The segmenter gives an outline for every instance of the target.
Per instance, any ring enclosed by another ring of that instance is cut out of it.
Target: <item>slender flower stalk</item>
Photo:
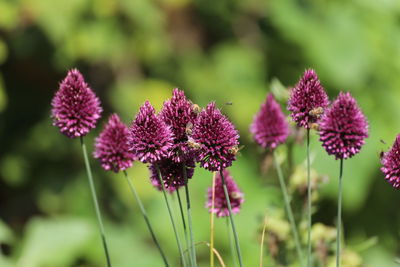
[[[156,237],[153,229],[151,225],[145,209],[137,192],[126,171],[124,170],[123,172],[126,179],[128,183],[130,189],[134,197],[138,204],[147,226],[152,238],[158,249],[165,265],[166,266],[168,267],[169,265],[166,257]]]
[[[227,204],[229,212],[229,217],[232,229],[234,236],[236,248],[236,250],[239,262],[240,267],[242,267],[243,266],[240,248],[239,238],[238,237],[235,225],[232,214],[232,211],[230,199],[226,183],[223,172],[221,169],[220,174],[225,197]]]
[[[212,211],[210,214],[210,267],[214,267],[214,255],[213,251],[214,247],[214,214]],[[215,202],[215,182],[216,176],[215,178],[216,173],[214,172],[213,171],[212,186],[212,191],[211,210],[214,210]]]
[[[309,138],[309,131],[319,120],[325,109],[329,104],[328,97],[316,73],[313,69],[307,69],[297,84],[292,91],[288,103],[288,110],[291,111],[291,117],[298,127],[304,127],[307,131],[307,154],[308,184],[307,188],[308,206],[307,212],[308,218],[308,239],[307,244],[308,248],[307,259],[307,266],[311,267],[311,186],[310,181]]]
[[[311,237],[312,217],[312,197],[310,167],[310,129],[307,129],[307,150],[306,154],[307,160],[307,217],[308,215],[307,222],[307,263],[309,267],[311,266],[311,252],[312,254],[311,247]]]
[[[182,164],[183,173],[185,184],[186,201],[187,205],[187,212],[189,228],[191,245],[191,254],[192,266],[195,267],[197,266],[196,253],[192,224],[191,207],[190,196],[188,183],[188,179],[187,168],[185,164]]]
[[[98,120],[101,117],[102,109],[99,99],[85,81],[82,74],[76,69],[69,70],[67,75],[61,83],[58,90],[52,100],[51,105],[52,105],[51,116],[53,120],[53,125],[58,127],[61,133],[70,138],[80,138],[83,155],[88,178],[94,205],[100,230],[101,237],[107,261],[107,266],[111,267],[111,262],[106,240],[100,209],[98,203],[86,148],[83,137],[87,135],[91,130],[95,128]]]
[[[340,243],[341,237],[341,231],[342,211],[342,186],[343,166],[343,159],[340,159],[340,166],[339,183],[338,202],[338,206],[337,225],[337,237],[336,260],[336,267],[340,267],[341,263],[341,241]]]
[[[177,188],[176,193],[178,200],[181,217],[182,221],[182,225],[184,230],[184,235],[187,249],[188,248],[190,248],[189,240],[187,230],[186,222],[181,199],[179,191]],[[191,261],[191,265],[193,265],[192,263],[192,259],[189,253],[189,260]]]
[[[185,267],[187,266],[186,260],[184,256],[182,247],[178,234],[174,220],[171,209],[166,193],[165,185],[164,184],[163,179],[162,179],[160,170],[157,164],[155,164],[155,167],[157,171],[159,179],[159,181],[162,187],[162,190],[164,198],[167,208],[170,218],[171,223],[172,225],[176,240],[178,248],[183,265]]]
[[[107,262],[107,267],[112,267],[109,253],[103,224],[101,214],[100,208],[99,207],[95,189],[95,186],[93,180],[91,169],[88,158],[86,147],[82,136],[80,136],[81,145],[83,153],[85,164],[86,169],[90,187],[93,201],[94,205],[100,230],[101,237],[104,250]]]
[[[226,225],[227,233],[229,241],[230,247],[230,253],[232,258],[233,266],[236,267],[237,265],[234,255],[235,253],[234,243],[232,237],[231,231],[230,222],[228,218],[226,218]]]
[[[289,134],[289,126],[278,102],[277,103],[272,94],[268,94],[266,101],[262,105],[259,112],[255,116],[253,122],[250,127],[250,131],[253,135],[254,140],[263,148],[271,150],[273,153],[275,167],[278,173],[278,177],[284,200],[286,211],[291,227],[295,242],[296,248],[298,254],[300,265],[303,266],[303,257],[297,229],[295,223],[292,210],[290,204],[290,200],[280,166],[277,159],[275,148],[279,145],[286,142],[286,140]]]
[[[293,214],[292,209],[290,205],[290,201],[289,196],[285,182],[282,173],[282,171],[277,159],[276,153],[275,150],[273,154],[274,158],[274,161],[276,170],[277,170],[279,181],[283,195],[284,199],[285,206],[287,214],[290,224],[294,238],[296,249],[298,255],[300,266],[303,266],[303,254],[301,248],[300,241]]]
[[[360,151],[362,146],[365,144],[365,140],[368,136],[368,123],[366,118],[357,104],[356,100],[352,97],[350,93],[345,93],[341,92],[337,98],[321,119],[320,126],[320,140],[327,153],[335,156],[335,159],[340,159],[339,191],[338,194],[338,214],[337,237],[336,266],[340,267],[341,261],[340,238],[341,226],[342,192],[343,160],[352,157]]]

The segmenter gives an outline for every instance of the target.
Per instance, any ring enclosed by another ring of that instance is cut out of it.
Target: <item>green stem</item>
[[[285,206],[287,214],[292,230],[294,238],[296,248],[297,252],[299,258],[300,266],[303,266],[303,256],[301,248],[300,241],[293,214],[292,209],[290,203],[289,195],[287,189],[282,173],[282,171],[277,159],[276,152],[274,151],[273,153],[275,165],[275,167],[277,171],[281,189],[283,194]]]
[[[310,168],[310,129],[307,129],[307,205],[308,223],[307,232],[308,230],[307,247],[308,245],[307,262],[307,267],[311,267],[311,228],[312,224],[311,205],[311,200],[312,202],[311,195],[311,189]]]
[[[212,184],[212,199],[210,217],[210,267],[214,267],[214,224],[214,214],[215,196],[215,182],[216,176],[215,178],[216,173],[214,172],[213,171]]]
[[[226,220],[227,232],[228,236],[230,245],[230,249],[232,260],[234,267],[236,267],[236,263],[235,258],[234,256],[235,252],[233,241],[230,229],[230,225],[229,220],[227,217]]]
[[[106,240],[104,228],[101,216],[100,208],[99,207],[94,184],[91,169],[88,158],[86,147],[82,136],[81,135],[80,140],[84,158],[85,165],[89,182],[90,187],[93,201],[94,204],[100,231],[103,247],[104,249],[107,262],[107,267],[112,267],[110,257]]]
[[[233,219],[231,205],[229,196],[225,180],[222,169],[221,171],[220,169],[220,174],[223,186],[224,192],[225,197],[227,202],[228,207],[229,215],[230,220],[232,229],[234,236],[237,254],[239,262],[240,267],[242,267],[243,266],[242,261],[238,236],[236,231],[235,224]]]
[[[342,187],[343,167],[343,159],[340,159],[340,165],[339,184],[338,203],[338,207],[337,226],[337,236],[336,243],[337,241],[336,258],[336,267],[340,267],[341,263],[341,238],[341,231],[342,211]]]
[[[185,189],[187,206],[187,211],[189,230],[190,234],[191,248],[191,256],[193,267],[197,267],[196,252],[194,239],[192,223],[191,209],[191,205],[190,198],[188,182],[186,165],[184,164],[182,165],[183,169],[183,172],[185,185]]]
[[[184,256],[181,244],[176,227],[172,213],[166,193],[164,182],[162,178],[160,170],[158,164],[155,164],[156,169],[157,171],[160,184],[162,186],[162,190],[164,198],[166,204],[170,219],[172,225],[176,240],[178,248],[183,265],[185,267],[187,266],[186,260]]]
[[[165,255],[157,239],[153,230],[146,212],[141,200],[137,192],[126,171],[124,170],[123,172],[128,183],[131,191],[137,202],[139,206],[149,231],[153,240],[157,247],[164,262],[165,266],[169,266]]]
[[[190,246],[188,236],[186,224],[183,208],[182,202],[180,196],[179,189],[177,189],[176,192],[178,200],[180,211],[182,221],[184,232],[185,240],[187,248],[191,247]],[[191,265],[193,265],[192,258],[191,259],[191,254],[189,254],[189,258],[191,263]]]

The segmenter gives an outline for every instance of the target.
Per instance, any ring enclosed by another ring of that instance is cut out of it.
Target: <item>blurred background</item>
[[[311,67],[316,70],[331,99],[341,90],[351,91],[370,121],[370,136],[360,154],[344,163],[344,219],[346,246],[354,259],[345,266],[396,266],[395,260],[399,253],[400,212],[397,208],[400,196],[384,179],[379,169],[379,153],[389,148],[400,129],[400,2],[396,0],[330,0],[217,0],[0,0],[0,266],[47,267],[66,266],[106,266],[78,140],[68,139],[51,125],[50,112],[51,99],[69,68],[77,67],[100,98],[104,107],[103,118],[86,139],[91,154],[94,140],[111,112],[118,112],[126,123],[130,123],[142,103],[148,99],[159,110],[164,100],[170,97],[174,86],[184,90],[188,97],[201,106],[213,100],[237,126],[244,148],[231,170],[246,198],[239,215],[235,216],[246,266],[257,266],[259,261],[260,233],[264,216],[285,218],[282,199],[275,172],[269,165],[268,156],[255,145],[248,130],[253,117],[269,91],[273,91],[286,111],[287,88],[296,84],[305,69]],[[114,266],[162,266],[162,262],[151,240],[137,206],[121,174],[105,173],[95,159],[91,160]],[[321,149],[317,134],[312,133],[311,146],[314,172],[324,178],[316,196],[314,220],[334,228],[336,216],[337,179],[339,163]],[[148,169],[142,163],[136,163],[129,173],[143,200],[161,242],[174,266],[178,266],[176,246],[161,194],[150,185]],[[211,173],[198,168],[190,184],[193,202],[195,241],[209,241],[209,214],[204,207],[207,188],[211,185]],[[301,180],[304,174],[305,146],[299,139],[289,150],[283,145],[279,151],[284,163],[285,175]],[[216,219],[216,247],[228,266],[232,266],[225,219]],[[197,249],[199,266],[209,266],[207,246],[200,244]],[[267,255],[265,261],[268,266],[275,266]],[[300,196],[298,203],[300,215],[302,205]],[[296,186],[291,183],[292,191],[296,193]],[[178,209],[175,199],[174,207],[177,216]]]

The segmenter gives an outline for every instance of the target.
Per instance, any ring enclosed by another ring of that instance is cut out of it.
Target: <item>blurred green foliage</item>
[[[271,0],[267,1],[209,0],[0,0],[0,260],[0,266],[105,266],[78,141],[65,139],[51,123],[49,116],[50,102],[59,82],[69,68],[78,67],[101,99],[105,110],[103,120],[87,140],[90,145],[110,113],[116,110],[127,123],[133,118],[140,104],[148,99],[159,109],[174,87],[180,87],[196,103],[203,106],[213,99],[238,127],[245,148],[231,170],[246,196],[241,214],[236,217],[246,266],[258,265],[259,229],[265,215],[276,209],[284,209],[274,170],[261,174],[262,153],[251,140],[248,128],[254,114],[270,89],[276,94],[284,107],[288,92],[283,89],[294,85],[306,67],[316,68],[323,84],[332,98],[341,90],[349,91],[355,96],[370,121],[370,137],[359,155],[345,162],[344,199],[345,238],[349,248],[356,248],[374,238],[378,240],[359,252],[367,266],[395,266],[395,258],[399,251],[400,214],[396,207],[400,197],[384,180],[379,170],[379,152],[387,149],[399,131],[400,113],[398,102],[400,98],[400,2],[396,0],[375,1],[371,0]],[[115,266],[159,266],[161,262],[148,234],[138,209],[121,175],[104,173],[97,162],[92,160],[100,202],[106,218],[106,230],[110,238],[111,253]],[[144,201],[157,233],[171,260],[177,257],[174,241],[161,195],[149,185],[147,168],[138,162],[129,172]],[[320,186],[314,220],[334,227],[336,203],[338,164],[319,147],[317,134],[312,134],[313,167],[317,173],[329,176],[329,182]],[[195,237],[198,242],[209,239],[209,215],[204,207],[206,190],[211,183],[211,173],[198,169],[191,183]],[[216,220],[216,247],[231,267],[224,220]],[[295,143],[293,163],[299,168],[304,164],[305,146]],[[199,266],[208,266],[208,250],[205,246],[198,249]],[[350,249],[347,258],[356,263],[358,258]],[[290,167],[287,163],[285,174],[289,174]]]

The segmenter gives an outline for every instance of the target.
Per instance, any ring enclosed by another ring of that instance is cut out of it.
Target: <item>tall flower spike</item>
[[[185,179],[183,171],[182,163],[178,163],[169,158],[157,162],[159,168],[163,179],[165,188],[168,192],[172,193],[180,187],[185,185]],[[159,181],[158,174],[157,170],[154,164],[149,165],[151,183],[159,190],[162,191],[162,187]],[[191,179],[194,173],[195,163],[192,158],[188,158],[185,162],[187,178]]]
[[[400,167],[399,169],[400,163],[400,134],[398,135],[397,135],[396,139],[392,147],[388,152],[384,153],[384,154],[381,160],[383,167],[381,167],[381,171],[385,174],[385,178],[394,188],[399,189],[400,187]]]
[[[349,158],[358,153],[365,142],[365,140],[368,136],[368,124],[364,115],[358,106],[355,99],[352,97],[350,93],[346,93],[340,92],[338,98],[333,102],[331,107],[325,113],[320,122],[320,141],[322,141],[322,145],[329,155],[335,155],[336,159],[344,159]]]
[[[197,116],[192,103],[188,101],[183,91],[176,88],[173,91],[173,95],[171,99],[164,102],[164,104],[160,114],[161,117],[168,126],[170,126],[174,136],[174,142],[173,146],[171,150],[170,156],[173,160],[177,162],[181,162],[192,156],[193,152],[191,148],[189,147],[187,142],[190,135]]]
[[[129,151],[128,141],[129,131],[128,127],[122,122],[117,114],[112,114],[109,119],[103,130],[100,134],[96,139],[95,146],[94,157],[100,160],[102,166],[106,171],[111,170],[117,172],[125,170],[131,167],[134,160],[134,156],[132,152]]]
[[[63,134],[70,138],[75,138],[87,135],[91,129],[95,128],[97,121],[101,117],[102,109],[100,105],[100,101],[85,81],[81,73],[76,69],[72,69],[68,73],[65,79],[60,84],[59,88],[51,102],[52,107],[51,116],[53,120],[53,125],[58,127]]]
[[[263,103],[260,110],[256,115],[250,128],[250,132],[252,133],[255,140],[261,147],[265,148],[274,149],[280,144],[285,142],[289,134],[289,128],[288,124],[279,104],[278,104],[271,93],[267,97],[266,102]]]
[[[171,148],[173,143],[173,137],[170,128],[156,115],[154,107],[147,100],[140,108],[139,112],[136,116],[130,128],[130,134],[128,139],[129,149],[135,156],[139,160],[144,163],[153,163],[167,157],[168,156],[168,152]]]
[[[212,209],[212,188],[208,188],[208,195],[207,208],[209,208],[209,212],[215,213],[217,217],[224,217],[229,216],[229,212],[227,202],[224,193],[223,185],[222,184],[222,180],[219,172],[217,172],[215,179],[215,192],[214,205],[214,209]],[[228,170],[224,168],[223,173],[225,180],[233,214],[239,213],[241,205],[244,201],[244,196]]]
[[[292,112],[291,114],[293,121],[295,121],[299,127],[305,127],[306,129],[310,129],[312,123],[316,123],[324,111],[324,110],[329,104],[328,97],[324,89],[321,84],[315,71],[311,69],[307,69],[301,78],[297,85],[292,90],[288,103],[288,110]]]
[[[233,124],[228,120],[226,116],[222,115],[219,109],[215,107],[215,102],[211,102],[200,114],[193,128],[191,139],[189,141],[197,150],[198,155],[197,157],[201,167],[211,171],[217,171],[222,170],[232,165],[232,161],[236,160],[236,155],[239,143],[238,139],[239,137],[238,133]]]

